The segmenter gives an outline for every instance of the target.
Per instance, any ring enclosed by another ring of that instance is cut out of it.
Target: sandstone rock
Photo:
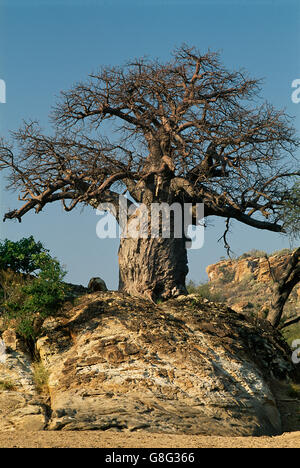
[[[46,409],[44,402],[40,400],[36,392],[32,367],[32,360],[30,356],[16,337],[13,330],[6,330],[2,335],[2,340],[7,344],[5,359],[0,362],[0,430],[43,430],[46,426],[47,422]]]
[[[83,295],[74,307],[63,308],[60,316],[46,318],[43,324],[42,335],[37,341],[36,350],[49,375],[49,396],[37,394],[34,378],[32,358],[16,339],[16,346],[6,347],[6,360],[0,363],[0,384],[4,382],[10,385],[0,385],[0,431],[21,430],[79,430],[146,431],[160,433],[176,433],[218,435],[271,435],[283,432],[282,419],[284,412],[283,403],[278,404],[275,390],[278,383],[297,378],[296,368],[291,361],[290,350],[279,333],[263,320],[249,318],[223,305],[205,301],[196,295],[185,296],[157,305],[146,300],[112,292],[102,292]],[[13,345],[13,333],[9,332],[3,337]]]
[[[295,369],[290,358],[290,350],[277,332],[266,322],[262,321],[258,323],[224,306],[205,303],[195,296],[169,301],[158,306],[144,300],[115,293],[94,293],[81,298],[81,302],[63,317],[57,318],[45,327],[45,336],[41,337],[37,344],[41,357],[49,372],[49,387],[52,413],[47,428],[51,430],[101,430],[140,431],[218,435],[262,435],[282,433],[281,417],[274,394],[271,389],[276,379],[283,380],[294,377]]]
[[[264,257],[250,257],[238,259],[236,261],[228,260],[223,260],[215,264],[210,265],[205,269],[211,282],[224,278],[224,272],[233,277],[234,281],[238,283],[247,280],[250,275],[259,282],[273,282],[272,271],[276,278],[280,278],[281,273],[284,269],[289,256],[288,253],[284,255],[276,255],[270,256],[268,260]],[[271,266],[272,272],[269,270]]]
[[[6,329],[2,334],[2,339],[6,347],[11,348],[9,349],[16,350],[17,348],[17,340],[16,333],[14,329]]]
[[[240,282],[251,275],[253,275],[256,269],[257,269],[258,263],[256,260],[250,259],[243,259],[236,263],[234,270],[235,270],[234,281],[236,282]]]
[[[269,256],[269,263],[266,258],[261,258],[259,262],[259,267],[256,276],[257,281],[264,282],[273,282],[273,277],[279,280],[282,273],[285,267],[288,258],[287,254],[283,256]],[[270,270],[271,267],[271,272]]]
[[[33,374],[31,366],[31,358],[23,349],[14,351],[14,350],[10,348],[6,348],[5,361],[0,363],[0,381],[5,382],[10,382],[13,387],[17,390],[22,391],[28,393],[35,393],[35,387],[33,379]]]
[[[92,292],[103,291],[107,291],[107,287],[104,281],[99,277],[93,277],[95,278],[91,278],[88,284],[88,290]]]
[[[37,431],[44,430],[47,422],[45,407],[40,402],[35,400],[32,395],[24,394],[14,391],[4,391],[0,393],[0,431],[20,430],[23,431]]]
[[[236,303],[235,303],[231,306],[234,311],[244,313],[242,312],[248,311],[252,308],[252,304],[249,301],[245,300],[244,301],[240,301]]]
[[[216,264],[214,264],[207,266],[206,271],[210,281],[214,281],[217,279],[223,279],[224,275],[224,267],[225,267],[227,271],[231,272],[231,270],[235,267],[234,263],[230,260],[224,260],[222,261],[221,261]]]

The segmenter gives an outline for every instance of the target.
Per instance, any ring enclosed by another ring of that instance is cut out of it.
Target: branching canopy
[[[55,130],[53,136],[46,136],[35,122],[27,123],[13,135],[17,149],[2,142],[0,154],[0,167],[9,169],[9,182],[11,187],[21,192],[22,207],[6,213],[5,218],[20,220],[25,213],[33,209],[38,213],[47,204],[61,199],[66,211],[73,210],[80,203],[95,205],[106,200],[116,204],[119,193],[128,191],[134,200],[147,204],[156,201],[205,203],[205,214],[236,219],[248,225],[277,232],[282,231],[282,215],[294,176],[300,175],[294,155],[299,143],[289,117],[282,111],[275,110],[270,104],[259,102],[260,80],[252,79],[243,71],[228,71],[221,62],[218,54],[210,52],[203,54],[184,45],[175,51],[170,62],[164,63],[144,58],[132,61],[121,68],[111,67],[103,68],[86,82],[77,84],[69,91],[63,93],[51,117]]]

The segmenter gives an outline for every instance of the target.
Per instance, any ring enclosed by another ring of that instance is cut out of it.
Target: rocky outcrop
[[[226,278],[230,278],[233,282],[238,283],[246,280],[250,277],[259,282],[272,282],[274,278],[279,280],[289,258],[289,254],[284,254],[282,255],[271,255],[269,258],[252,256],[235,260],[223,260],[215,264],[209,265],[206,269],[206,271],[210,281],[215,281],[218,279],[223,279],[226,283]]]
[[[46,319],[37,343],[37,352],[49,376],[48,384],[49,394],[43,405],[34,393],[32,386],[32,366],[20,351],[8,349],[8,360],[3,366],[2,372],[8,372],[7,362],[14,360],[14,372],[26,372],[26,380],[10,375],[11,382],[19,380],[20,387],[0,393],[1,428],[23,428],[32,421],[36,429],[57,430],[103,430],[136,431],[216,435],[271,435],[283,432],[282,417],[273,389],[277,381],[283,382],[296,378],[296,368],[291,361],[290,350],[278,333],[263,320],[257,322],[222,305],[211,303],[196,296],[181,297],[159,305],[117,293],[100,292],[82,296],[75,307],[65,310],[61,316]],[[20,371],[16,370],[15,364],[19,360]],[[1,405],[6,400],[6,413]]]
[[[290,257],[290,253],[286,252],[272,255],[268,258],[265,256],[243,256],[235,260],[223,260],[206,268],[209,279],[208,287],[212,294],[218,296],[218,300],[225,302],[236,311],[248,314],[257,315],[261,317],[266,317],[273,299],[274,287],[281,277],[284,272]],[[284,309],[283,319],[286,320],[294,317],[299,314],[300,300],[300,284],[294,288],[290,295]],[[298,330],[299,326],[295,324],[294,328]],[[296,334],[292,332],[291,336]]]
[[[20,341],[16,337],[14,330],[8,329],[2,334],[1,343],[3,347],[0,362],[0,431],[18,430],[27,431],[45,430],[48,420],[47,413],[47,407],[44,401],[37,392],[34,380],[34,373],[32,363],[32,359]]]

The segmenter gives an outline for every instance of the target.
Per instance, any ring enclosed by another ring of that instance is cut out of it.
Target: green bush
[[[3,316],[6,322],[12,322],[18,333],[26,339],[34,339],[39,331],[37,324],[37,319],[41,320],[50,315],[55,314],[64,301],[67,291],[67,286],[63,283],[63,279],[66,273],[55,258],[52,258],[40,242],[36,244],[32,236],[27,243],[24,239],[17,243],[5,240],[5,245],[9,253],[6,257],[7,260],[5,266],[7,270],[3,269],[0,276],[1,285],[4,290],[4,296],[1,306]],[[13,245],[16,245],[16,252],[17,258],[15,262],[13,256]],[[22,272],[35,272],[35,275],[22,274]],[[17,270],[13,271],[12,266]]]
[[[0,380],[0,391],[3,391],[14,390],[14,385],[11,381],[7,380]]]
[[[0,242],[0,270],[6,270],[10,269],[17,272],[28,274],[33,272],[37,269],[36,260],[40,254],[48,254],[49,251],[44,248],[41,242],[35,242],[33,235],[28,238],[23,238],[19,241],[14,242],[10,240],[6,239],[2,242]]]
[[[48,392],[48,385],[49,373],[42,362],[41,361],[39,362],[35,362],[33,365],[33,377],[36,389],[39,394],[47,394]]]

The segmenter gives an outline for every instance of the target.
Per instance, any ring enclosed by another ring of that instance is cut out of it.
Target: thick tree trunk
[[[121,239],[119,251],[119,266],[120,270],[119,281],[119,290],[124,291],[132,295],[142,295],[148,297],[153,300],[175,297],[181,294],[187,294],[185,283],[186,276],[188,272],[186,243],[186,238],[129,238]]]
[[[274,294],[274,298],[271,304],[270,310],[267,318],[270,323],[275,327],[279,327],[280,323],[283,313],[284,306],[287,301],[289,296],[293,289],[296,283],[290,282],[284,285],[277,286],[276,290]]]
[[[291,256],[287,264],[286,270],[281,279],[277,282],[273,300],[271,306],[271,308],[267,317],[267,318],[274,327],[278,327],[280,323],[283,313],[283,309],[286,302],[290,294],[295,286],[299,283],[300,279],[300,247],[298,247]]]

